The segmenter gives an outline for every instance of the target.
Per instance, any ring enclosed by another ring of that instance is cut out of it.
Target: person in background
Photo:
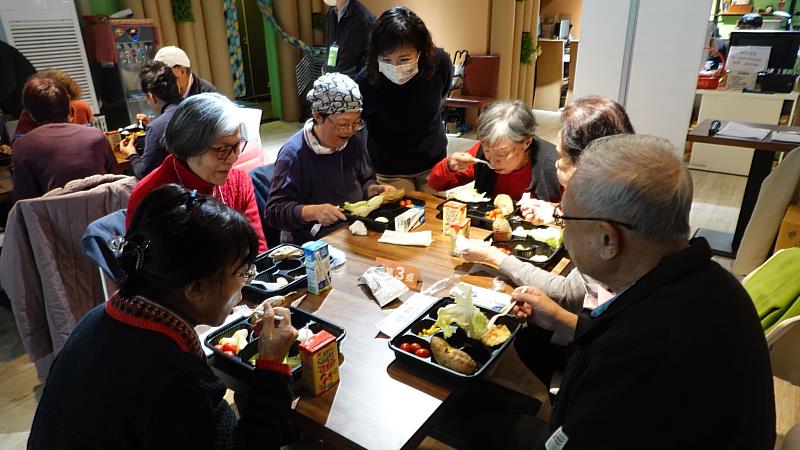
[[[323,67],[323,71],[327,73],[338,72],[353,78],[364,68],[369,35],[371,29],[376,19],[359,0],[325,0],[326,4],[330,6],[325,17],[325,43],[329,50],[329,61]]]
[[[203,79],[196,73],[191,70],[191,63],[186,53],[180,48],[173,46],[168,46],[160,48],[154,57],[154,61],[163,63],[171,68],[177,80],[179,91],[183,98],[202,93],[218,92],[215,86]]]
[[[22,114],[23,107],[21,99],[23,87],[29,78],[36,73],[35,68],[22,53],[12,46],[4,41],[0,40],[0,72],[0,111],[18,118]]]
[[[711,249],[704,238],[689,239],[693,184],[689,172],[673,146],[667,139],[639,135],[618,135],[595,140],[586,150],[564,196],[562,220],[567,251],[578,269],[619,294],[590,314],[568,312],[538,288],[523,286],[514,291],[515,313],[532,325],[559,334],[571,343],[571,354],[545,434],[537,448],[672,449],[684,448],[773,449],[776,441],[775,403],[769,353],[754,304],[738,280],[712,260]]]
[[[225,205],[177,185],[171,184],[154,189],[141,203],[124,238],[118,260],[125,275],[119,291],[87,313],[76,326],[52,366],[35,415],[28,443],[28,449],[78,449],[99,448],[132,449],[188,448],[197,449],[276,449],[291,440],[289,416],[292,401],[290,368],[283,361],[299,332],[291,325],[290,310],[264,305],[265,315],[252,332],[260,337],[247,405],[240,409],[238,421],[224,397],[226,385],[211,371],[194,327],[201,324],[220,326],[242,298],[241,288],[252,280],[259,241],[246,217]]]
[[[265,213],[267,222],[271,227],[282,230],[281,237],[282,242],[301,244],[313,239],[318,239],[335,230],[337,225],[346,219],[338,207],[345,202],[357,202],[395,188],[377,182],[362,140],[355,134],[363,125],[361,119],[362,101],[358,85],[345,74],[331,73],[320,76],[306,96],[311,106],[312,118],[307,121],[303,129],[294,134],[280,150],[276,162]],[[315,224],[323,226],[315,234],[312,230]]]
[[[34,74],[35,77],[52,79],[61,84],[67,91],[70,101],[69,122],[81,125],[86,125],[91,123],[94,118],[91,108],[85,101],[81,100],[81,88],[69,75],[57,69],[47,69]],[[33,130],[41,124],[35,121],[27,111],[23,110],[14,133],[14,141]]]
[[[12,157],[14,186],[12,195],[14,201],[40,196],[55,188],[62,187],[70,181],[98,174],[115,173],[120,172],[116,159],[103,132],[98,129],[69,123],[70,103],[67,91],[61,83],[49,78],[33,77],[24,87],[22,97],[24,107],[36,123],[41,125],[14,142]]]
[[[529,107],[519,100],[501,100],[493,103],[483,110],[479,119],[478,132],[479,141],[468,151],[454,153],[443,159],[432,169],[428,182],[433,190],[442,191],[474,181],[476,190],[492,197],[505,193],[517,202],[526,191],[535,198],[550,202],[560,202],[562,191],[556,173],[557,152],[554,145],[535,137],[536,124],[535,119]],[[488,161],[494,168],[475,163],[475,158]]]
[[[243,214],[248,218],[258,238],[260,252],[267,251],[267,246],[259,215],[252,183],[247,174],[232,167],[246,145],[244,125],[237,106],[221,94],[213,93],[202,93],[183,100],[175,111],[167,126],[164,137],[164,144],[170,153],[158,167],[138,182],[129,199],[126,226],[130,227],[131,219],[139,205],[149,192],[162,185],[172,183],[180,184],[188,189],[196,189],[200,194],[209,196]]]
[[[143,154],[139,157],[134,146],[135,137],[128,139],[120,144],[120,150],[129,156],[131,170],[136,177],[141,179],[161,164],[168,154],[167,149],[163,141],[167,126],[182,98],[179,92],[175,77],[171,69],[163,63],[154,61],[143,66],[140,74],[141,86],[146,98],[148,106],[160,115],[148,124]]]
[[[751,13],[743,16],[737,21],[736,28],[740,30],[752,30],[761,29],[763,25],[763,19],[761,15],[757,13]]]
[[[379,182],[410,191],[436,192],[428,186],[428,177],[433,166],[446,156],[447,141],[441,115],[442,102],[450,91],[453,68],[449,57],[443,49],[434,47],[430,33],[421,19],[408,8],[398,6],[385,11],[378,19],[372,29],[367,54],[366,68],[356,77],[364,100],[363,116],[367,126],[367,148]]]

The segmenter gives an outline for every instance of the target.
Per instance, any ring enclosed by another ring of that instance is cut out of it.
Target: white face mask
[[[415,61],[405,64],[395,66],[389,63],[378,61],[379,71],[391,81],[396,84],[403,85],[418,73],[418,57]]]
[[[336,6],[337,2],[337,0],[324,0],[324,3],[329,6]]]

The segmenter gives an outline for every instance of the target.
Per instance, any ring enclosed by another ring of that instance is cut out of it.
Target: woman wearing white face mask
[[[367,125],[367,148],[379,182],[408,190],[434,192],[427,183],[431,168],[446,155],[447,141],[441,118],[441,106],[450,89],[453,69],[448,55],[444,50],[434,47],[430,33],[421,19],[406,7],[394,7],[384,12],[377,20],[372,30],[367,55],[367,66],[356,78],[363,96],[364,108],[362,115]]]

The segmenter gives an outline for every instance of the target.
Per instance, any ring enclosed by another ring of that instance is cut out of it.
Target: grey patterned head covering
[[[311,105],[312,111],[327,115],[345,112],[361,112],[363,108],[362,102],[362,98],[359,87],[351,78],[346,75],[339,73],[328,73],[322,75],[314,82],[313,87],[307,94],[306,98]]]

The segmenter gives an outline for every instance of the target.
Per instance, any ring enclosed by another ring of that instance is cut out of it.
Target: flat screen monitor
[[[762,46],[771,47],[770,57],[768,64],[768,68],[773,69],[790,69],[794,68],[800,46],[800,31],[776,31],[754,30],[743,30],[741,31],[732,31],[730,35],[729,48],[735,46]]]

